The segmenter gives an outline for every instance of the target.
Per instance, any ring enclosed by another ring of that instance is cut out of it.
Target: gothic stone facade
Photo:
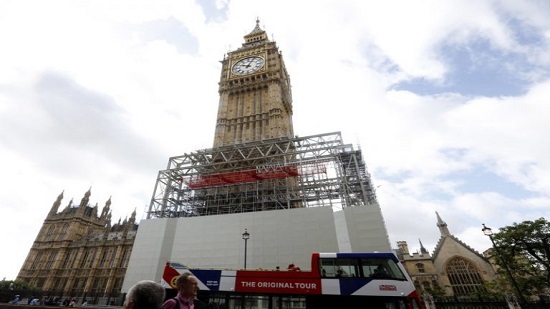
[[[443,292],[448,296],[467,296],[478,289],[483,283],[494,280],[496,276],[493,266],[489,260],[450,233],[445,222],[440,217],[436,212],[437,218],[437,225],[440,230],[441,236],[432,255],[420,244],[420,252],[410,253],[406,241],[401,241],[397,242],[398,248],[397,252],[400,259],[414,283],[418,291],[421,293],[427,292],[432,293],[438,289]]]
[[[63,192],[58,196],[46,218],[30,250],[17,278],[41,290],[56,296],[87,298],[89,303],[100,303],[100,300],[118,296],[121,288],[138,226],[135,222],[135,210],[131,215],[130,219],[111,225],[111,198],[107,201],[98,217],[98,205],[92,206],[88,205],[91,191],[87,190],[79,205],[72,205],[72,199],[62,211],[58,213],[63,197]]]

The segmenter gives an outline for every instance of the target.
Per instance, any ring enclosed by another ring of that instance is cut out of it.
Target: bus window
[[[389,259],[361,259],[361,266],[363,273],[364,277],[383,278],[389,278],[401,280],[406,280],[405,276],[397,264],[393,260]]]
[[[229,299],[229,296],[224,292],[218,292],[206,293],[206,291],[199,291],[199,293],[198,298],[209,303],[209,308],[227,308],[227,299]]]
[[[320,261],[321,273],[322,277],[358,277],[358,259],[336,258],[321,258]]]
[[[329,259],[324,258],[320,259],[320,272],[322,277],[335,277],[336,275],[336,267],[334,264],[334,259]]]
[[[254,309],[269,309],[269,295],[230,295],[229,300],[229,304],[228,308],[233,308]]]
[[[273,296],[272,299],[272,306],[269,308],[278,309],[298,309],[307,308],[306,305],[306,298],[301,296]]]

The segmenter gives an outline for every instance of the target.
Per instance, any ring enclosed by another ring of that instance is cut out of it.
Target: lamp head
[[[245,231],[242,235],[242,239],[247,240],[250,238],[250,234],[246,231],[248,230],[246,228]]]
[[[493,234],[492,229],[488,227],[485,226],[485,224],[481,224],[483,225],[482,232],[487,236],[492,236]]]

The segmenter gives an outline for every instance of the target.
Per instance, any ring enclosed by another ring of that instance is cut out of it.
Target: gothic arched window
[[[56,226],[52,225],[48,228],[45,238],[46,241],[50,241],[54,233],[55,227]]]
[[[481,276],[475,265],[463,258],[455,257],[450,260],[447,265],[446,270],[452,288],[455,296],[468,295],[477,290],[481,286],[482,282]]]
[[[68,224],[64,224],[61,230],[60,236],[59,240],[64,240],[67,233],[68,228]]]
[[[425,273],[425,268],[423,263],[416,263],[415,265],[419,273]]]

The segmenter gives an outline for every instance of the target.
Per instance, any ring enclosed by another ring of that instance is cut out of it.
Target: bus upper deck
[[[201,298],[205,298],[210,303],[221,303],[230,308],[250,308],[244,304],[253,300],[263,299],[272,306],[250,306],[256,308],[291,308],[273,305],[284,303],[284,299],[301,302],[304,306],[299,308],[323,308],[331,303],[340,305],[345,304],[353,305],[381,303],[380,308],[423,308],[419,297],[409,277],[397,258],[393,253],[312,253],[311,269],[302,271],[288,270],[265,270],[261,269],[249,270],[192,269],[177,263],[166,263],[163,276],[163,285],[175,289],[175,280],[181,274],[187,272],[192,273],[198,280]]]

